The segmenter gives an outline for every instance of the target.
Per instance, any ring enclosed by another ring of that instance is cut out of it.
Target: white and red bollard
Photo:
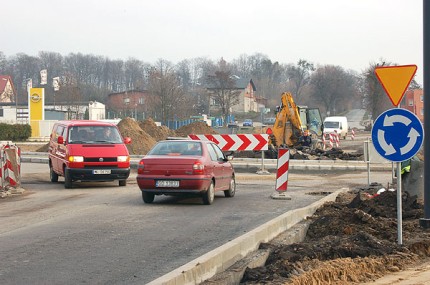
[[[335,141],[334,134],[329,134],[330,140],[329,145],[330,143],[330,148],[333,148],[334,142]]]
[[[323,150],[325,150],[325,135],[323,132]]]
[[[275,188],[276,192],[271,197],[274,199],[286,199],[290,200],[291,198],[287,196],[286,195],[287,188],[288,184],[288,177],[289,161],[290,153],[288,148],[279,148],[278,150],[277,169],[276,184]]]
[[[353,128],[351,131],[351,139],[354,140],[355,138],[355,132]]]

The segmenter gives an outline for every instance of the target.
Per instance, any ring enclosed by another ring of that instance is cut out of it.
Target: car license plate
[[[157,180],[156,183],[156,187],[179,187],[179,181],[171,180]]]
[[[93,170],[93,174],[111,174],[111,170],[110,169],[106,170],[104,169],[100,169],[102,170]]]

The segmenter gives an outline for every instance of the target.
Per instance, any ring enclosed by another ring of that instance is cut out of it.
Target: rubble
[[[240,284],[356,284],[362,282],[369,282],[386,274],[404,269],[418,262],[422,261],[430,256],[430,231],[419,226],[419,218],[423,216],[423,205],[417,202],[416,196],[411,196],[406,192],[402,195],[403,211],[403,246],[397,243],[396,191],[384,191],[376,195],[382,185],[373,185],[364,189],[357,189],[340,195],[337,200],[326,204],[321,208],[309,219],[310,223],[305,240],[300,243],[285,245],[277,243],[270,243],[262,244],[261,248],[267,249],[271,252],[265,266],[253,269],[247,269]]]

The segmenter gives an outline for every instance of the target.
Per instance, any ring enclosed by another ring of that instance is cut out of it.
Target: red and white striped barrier
[[[187,137],[193,140],[206,140],[211,141],[215,143],[224,151],[235,151],[239,150],[241,151],[250,150],[254,150],[258,151],[263,150],[268,150],[268,146],[269,134],[239,134],[235,135],[231,134],[222,134],[218,135],[208,134],[200,135],[192,134]]]
[[[351,131],[351,139],[354,140],[355,138],[355,132],[353,128]]]
[[[279,148],[278,151],[277,170],[276,187],[276,191],[279,192],[283,192],[287,191],[288,179],[289,158],[290,154],[289,149],[285,148]]]
[[[323,134],[322,137],[323,150],[327,149],[326,148],[326,141],[325,134]]]
[[[9,144],[4,144],[0,145],[0,165],[1,163],[0,179],[1,181],[0,190],[4,190],[11,187],[18,187],[20,183],[21,164],[20,159],[21,161],[21,151],[17,146]]]
[[[334,141],[336,145],[336,147],[339,147],[340,141],[340,136],[339,134],[335,132],[333,135]]]
[[[339,134],[335,133],[332,133],[328,134],[324,134],[323,137],[322,142],[323,140],[323,149],[324,151],[326,149],[327,141],[331,149],[332,148],[335,147],[333,146],[339,147],[340,143],[340,138]],[[328,141],[326,138],[326,136],[328,136]]]

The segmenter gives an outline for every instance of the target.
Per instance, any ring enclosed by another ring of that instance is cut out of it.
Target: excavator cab
[[[273,149],[276,149],[281,146],[286,146],[291,148],[303,145],[303,141],[312,141],[310,147],[315,148],[321,142],[320,138],[322,135],[322,119],[318,108],[309,108],[306,106],[297,106],[294,101],[291,93],[286,92],[281,95],[281,106],[277,107],[276,118],[273,128],[273,133],[270,137],[270,142]],[[304,138],[305,130],[308,137]]]

